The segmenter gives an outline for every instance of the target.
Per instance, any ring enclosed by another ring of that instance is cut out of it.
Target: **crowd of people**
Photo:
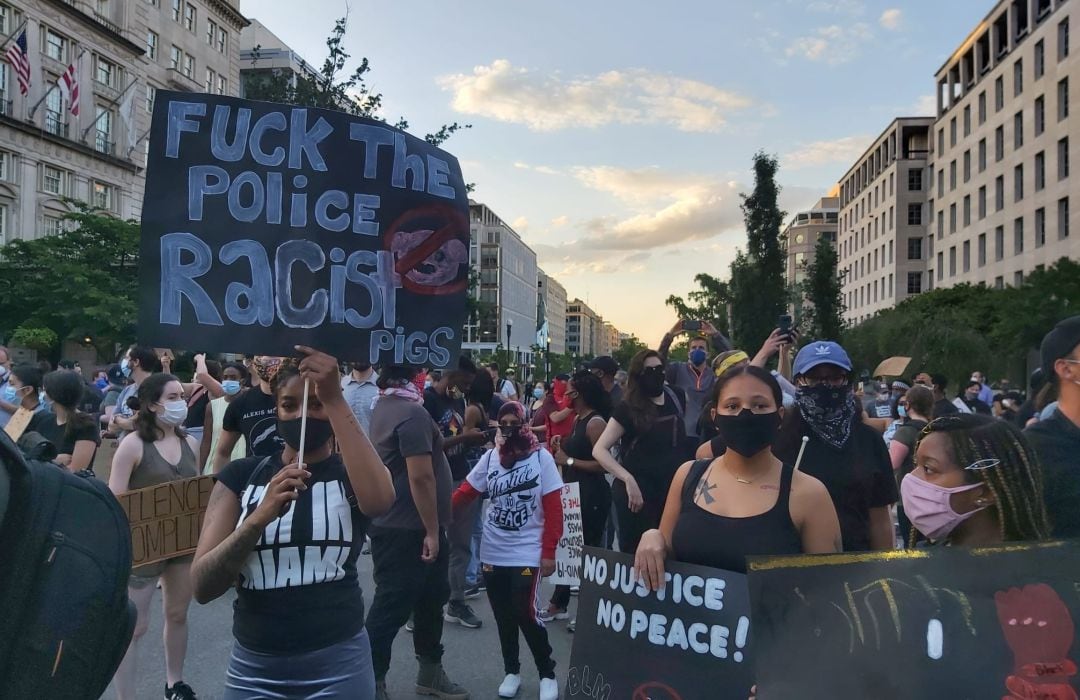
[[[579,484],[584,544],[633,554],[641,580],[650,588],[662,587],[667,560],[744,572],[749,555],[883,551],[900,547],[971,546],[1080,536],[1080,315],[1062,321],[1046,335],[1028,396],[975,370],[951,399],[948,379],[929,366],[886,382],[858,376],[844,347],[830,340],[800,341],[796,333],[778,328],[752,357],[706,323],[679,321],[655,350],[642,350],[623,369],[612,357],[599,357],[571,373],[522,385],[496,365],[478,366],[466,356],[439,373],[402,365],[340,364],[335,358],[301,346],[296,358],[261,356],[224,364],[197,354],[191,382],[171,374],[172,355],[136,346],[88,380],[76,366],[15,365],[0,346],[0,425],[22,409],[33,414],[26,429],[53,444],[55,464],[92,479],[101,439],[117,440],[107,484],[116,493],[211,473],[216,479],[196,554],[133,569],[128,592],[139,614],[133,639],[114,681],[120,699],[134,698],[137,656],[156,586],[163,592],[166,700],[196,698],[184,679],[188,607],[237,591],[225,699],[304,697],[388,699],[393,640],[403,629],[410,633],[417,661],[416,692],[448,700],[470,697],[443,667],[443,624],[483,627],[470,602],[485,592],[496,624],[505,675],[497,696],[514,698],[523,686],[518,637],[523,635],[539,675],[539,698],[553,700],[560,695],[546,625],[571,618],[572,588],[558,585],[545,605],[539,602],[540,582],[553,571],[563,520],[560,496],[564,482]],[[357,559],[369,545],[375,589],[367,610],[357,574]],[[688,360],[669,361],[671,343],[686,333]],[[785,352],[794,355],[789,375],[768,366]]]

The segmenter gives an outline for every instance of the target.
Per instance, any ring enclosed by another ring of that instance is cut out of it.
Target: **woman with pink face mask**
[[[1045,540],[1050,537],[1050,527],[1043,496],[1043,476],[1037,457],[1020,431],[1009,422],[975,414],[956,414],[935,419],[924,429],[916,450],[914,470],[902,479],[901,492],[904,509],[914,528],[912,541],[918,534],[934,543],[961,546],[981,546],[1013,541]]]

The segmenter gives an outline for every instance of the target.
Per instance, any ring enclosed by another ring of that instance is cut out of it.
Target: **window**
[[[217,34],[218,25],[212,20],[208,18],[207,23],[206,43],[210,46],[214,46]]]
[[[971,154],[970,150],[966,150],[963,155],[963,182],[966,183],[970,180],[971,174]]]
[[[908,260],[922,260],[922,239],[917,237],[908,239]]]
[[[907,219],[908,225],[917,226],[922,224],[922,205],[918,203],[908,203],[908,217]]]
[[[923,171],[919,168],[913,168],[908,170],[908,191],[921,191],[922,189]]]
[[[1003,277],[998,275],[995,279],[995,289],[1004,289],[1004,284]]]
[[[11,24],[13,17],[13,11],[9,6],[0,4],[0,33],[7,35],[13,31]]]
[[[987,146],[986,139],[984,138],[978,142],[978,171],[981,172],[985,171],[987,163]]]
[[[951,118],[949,126],[950,128],[950,147],[954,147],[956,145],[957,135],[957,120],[955,116]]]
[[[1068,115],[1068,78],[1065,78],[1058,82],[1058,88],[1057,92],[1058,98],[1058,107],[1057,111],[1058,117],[1058,121],[1064,120]]]
[[[922,281],[921,272],[907,272],[907,294],[917,294],[921,293]]]
[[[971,129],[971,109],[970,104],[964,107],[963,114],[963,135],[966,137],[970,135]]]
[[[1041,207],[1035,210],[1034,223],[1034,229],[1035,247],[1040,248],[1045,244],[1046,236],[1045,208]]]
[[[227,78],[223,75],[219,75],[217,83],[217,94],[224,95],[228,95],[227,84]]]
[[[1023,285],[1024,279],[1024,275],[1023,271],[1016,271],[1014,274],[1014,286],[1019,287]]]
[[[147,39],[147,54],[149,59],[156,62],[159,39],[158,34],[151,30],[148,30]]]
[[[1003,209],[1005,196],[1004,191],[1004,176],[998,176],[995,180],[995,211],[1000,211]]]
[[[95,148],[100,152],[105,153],[113,153],[112,133],[113,115],[109,108],[102,106],[98,106],[95,115],[97,118],[95,122],[96,132]]]
[[[938,251],[937,256],[937,269],[938,273],[937,278],[939,281],[943,279],[944,274],[943,253]]]
[[[1003,226],[998,226],[995,230],[995,261],[1002,261],[1004,256],[1004,245],[1005,235]]]
[[[1045,186],[1045,153],[1041,151],[1035,155],[1034,168],[1034,187],[1035,191],[1041,191]]]
[[[191,79],[194,79],[195,69],[195,61],[193,55],[184,55],[184,71],[185,76]]]
[[[987,193],[986,186],[981,186],[978,191],[978,200],[977,204],[978,208],[978,218],[981,219],[985,218],[987,209]]]
[[[985,124],[986,119],[986,90],[980,92],[978,96],[978,121],[979,125]]]
[[[1018,218],[1014,220],[1014,254],[1022,254],[1024,249],[1024,235],[1023,218]]]
[[[175,70],[179,70],[183,55],[181,49],[174,45],[171,47],[170,54],[170,67]]]
[[[941,209],[937,213],[937,236],[940,240],[944,233],[944,213]]]
[[[206,70],[204,88],[204,92],[211,94],[216,83],[216,72],[207,66]]]
[[[152,113],[156,94],[156,89],[154,86],[147,84],[146,89],[145,108],[147,113]]]
[[[1069,237],[1069,201],[1067,197],[1059,200],[1057,210],[1057,217],[1058,237],[1060,241]]]
[[[181,15],[181,0],[172,0],[172,17],[173,21],[179,22]]]
[[[66,194],[66,173],[62,170],[53,166],[47,165],[43,165],[42,170],[42,181],[41,188],[44,192],[62,196]]]
[[[114,201],[114,188],[110,185],[98,182],[92,182],[92,203],[94,207],[108,211],[113,211]]]
[[[0,151],[0,180],[11,182],[14,182],[14,154],[8,152]]]
[[[950,191],[955,190],[957,182],[957,165],[956,160],[950,161],[949,174],[949,187]]]
[[[1023,74],[1022,59],[1017,59],[1013,66],[1014,82],[1014,97],[1022,94],[1023,88]]]
[[[995,111],[998,112],[1002,110],[1004,106],[1004,91],[1003,76],[998,76],[995,81]]]
[[[970,271],[971,262],[970,249],[970,241],[966,241],[963,243],[962,254],[962,270],[965,274]]]
[[[45,215],[43,218],[43,233],[47,236],[60,234],[63,230],[63,221],[61,218],[53,216]]]
[[[938,131],[938,135],[937,144],[938,142],[937,152],[940,154],[944,152],[944,129],[940,127]]]
[[[986,233],[983,233],[978,236],[977,261],[978,266],[981,267],[985,266],[987,253],[987,238]]]
[[[67,38],[59,34],[50,28],[44,28],[44,40],[45,54],[50,57],[60,62],[67,62],[68,42]]]
[[[223,54],[227,52],[228,39],[228,35],[224,28],[219,28],[217,38],[217,47],[219,52]]]
[[[111,62],[96,55],[95,60],[95,72],[94,77],[95,81],[103,85],[113,88],[117,87],[119,68]]]
[[[194,5],[190,3],[186,3],[184,10],[184,25],[186,29],[194,33],[196,25],[196,9]]]
[[[1034,51],[1034,79],[1037,80],[1042,77],[1045,71],[1045,60],[1044,41],[1040,40],[1035,44]]]
[[[1058,30],[1057,35],[1058,41],[1057,51],[1058,61],[1061,61],[1069,55],[1069,20],[1067,16],[1063,21],[1058,24]]]
[[[46,131],[55,135],[66,137],[68,128],[64,111],[62,94],[59,90],[49,90],[46,94],[45,102],[44,127]],[[52,78],[49,82],[54,82],[56,78]]]
[[[995,131],[995,161],[1000,162],[1004,157],[1004,126],[998,126]]]
[[[971,200],[970,195],[965,195],[963,201],[963,226],[965,227],[970,226],[971,220]]]
[[[1044,96],[1040,95],[1034,102],[1034,132],[1035,136],[1041,135],[1045,129],[1045,101]]]
[[[957,269],[957,252],[955,246],[951,246],[949,249],[949,276],[952,277],[956,275]]]
[[[951,203],[949,211],[949,233],[953,235],[956,231],[957,225],[957,206],[955,203]]]
[[[937,178],[937,195],[939,198],[944,196],[944,184],[945,180],[944,175],[944,170],[939,168]]]
[[[1023,145],[1023,114],[1021,110],[1014,115],[1014,149],[1020,149]]]
[[[1067,136],[1058,141],[1057,150],[1058,176],[1058,180],[1066,179],[1069,175],[1069,141]]]

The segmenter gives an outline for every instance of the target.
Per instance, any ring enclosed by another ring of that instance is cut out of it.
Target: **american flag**
[[[28,93],[31,83],[30,66],[28,58],[26,31],[24,30],[11,44],[5,53],[5,57],[12,67],[17,75],[20,91],[24,96]]]
[[[57,83],[64,97],[69,103],[69,108],[72,114],[77,117],[79,114],[79,85],[77,76],[76,63],[71,63],[68,67],[66,71],[58,78]]]

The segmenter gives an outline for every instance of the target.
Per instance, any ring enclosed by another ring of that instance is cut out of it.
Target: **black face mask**
[[[716,414],[714,424],[727,447],[741,455],[749,458],[770,447],[774,441],[780,425],[780,415],[778,411],[758,415],[748,409],[744,409],[735,415]]]
[[[305,450],[314,450],[322,447],[330,440],[333,435],[331,424],[327,420],[307,418]],[[301,430],[301,418],[287,420],[277,419],[277,433],[291,449],[298,451],[300,446]]]
[[[509,426],[505,425],[500,425],[499,430],[503,438],[509,439],[519,434],[521,429],[521,425],[513,425]]]
[[[663,368],[659,366],[652,368],[646,368],[638,379],[638,383],[644,393],[650,397],[658,397],[663,393],[664,381],[665,380]]]

